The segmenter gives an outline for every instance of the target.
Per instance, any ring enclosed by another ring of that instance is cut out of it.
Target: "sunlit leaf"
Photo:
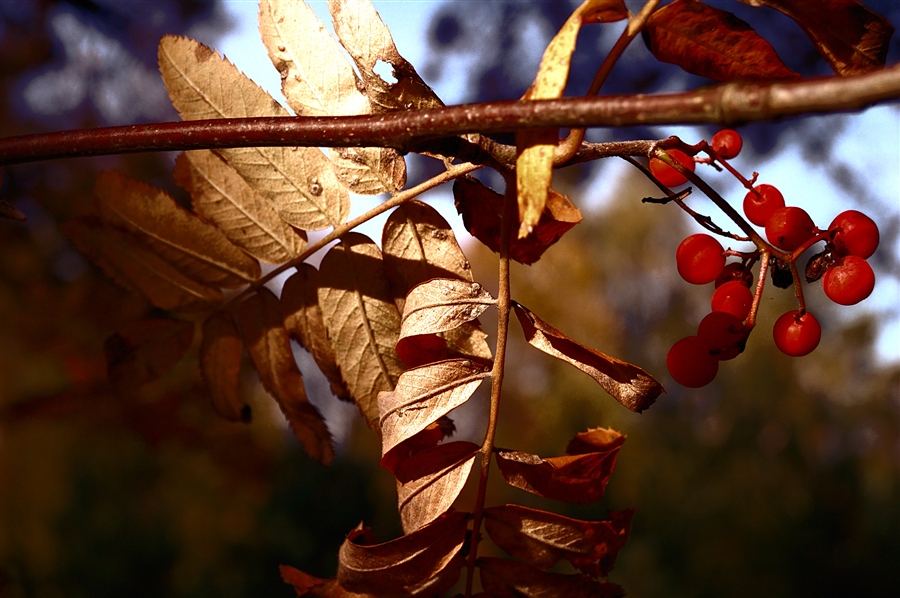
[[[439,418],[468,400],[483,380],[490,375],[490,371],[480,364],[464,359],[454,359],[422,366],[405,371],[401,376],[394,391],[380,393],[377,400],[381,415],[382,455],[386,454],[402,441],[411,437]]]
[[[310,456],[324,465],[329,465],[334,455],[331,437],[324,421],[316,408],[308,401],[300,372],[294,359],[288,334],[283,325],[278,299],[267,289],[263,288],[237,306],[235,316],[241,336],[266,391],[275,398],[296,437]]]
[[[319,274],[318,300],[329,337],[334,347],[336,361],[353,398],[371,427],[377,427],[379,419],[378,392],[392,390],[404,366],[394,350],[398,339],[400,316],[394,303],[391,291],[386,279],[380,250],[370,239],[358,233],[348,233],[326,254],[321,263]]]
[[[232,242],[251,255],[265,262],[278,264],[299,256],[306,247],[305,235],[300,234],[279,217],[271,203],[254,191],[238,173],[213,152],[206,150],[181,153],[176,160],[174,171],[174,180],[191,194],[193,210],[216,225]]]
[[[318,271],[310,264],[304,263],[297,266],[297,272],[286,281],[282,289],[280,300],[285,327],[292,338],[296,340],[311,354],[319,368],[329,381],[332,393],[341,400],[352,401],[349,391],[337,365],[334,348],[329,338],[318,302]]]
[[[566,502],[586,504],[600,500],[604,494],[606,485],[614,470],[618,452],[625,440],[624,436],[612,430],[598,428],[579,433],[569,446],[565,456],[542,458],[533,454],[503,449],[495,449],[495,456],[502,475],[510,485],[540,496]]]
[[[349,212],[349,196],[344,186],[339,182],[327,157],[317,148],[283,147],[221,149],[217,151],[256,191],[273,202],[278,213],[286,222],[303,230],[317,230],[338,225],[345,220]],[[162,38],[159,47],[159,66],[170,97],[183,119],[189,120],[260,116],[288,116],[289,112],[229,62],[207,47],[191,39],[169,35]]]
[[[473,177],[461,177],[454,182],[453,191],[457,210],[462,216],[464,225],[471,234],[496,253],[500,251],[503,196],[483,184]],[[582,215],[567,197],[549,189],[545,207],[538,223],[533,228],[531,233],[523,238],[512,239],[510,247],[510,258],[524,264],[531,264],[537,261],[550,246],[558,241],[564,233],[582,220]]]
[[[496,303],[493,297],[478,283],[449,279],[432,279],[413,288],[407,297],[401,322],[400,339],[398,343],[398,353],[404,341],[409,340],[421,335],[430,335],[450,330],[475,319],[489,307]]]
[[[457,572],[463,561],[454,558],[462,548],[466,538],[468,513],[450,512],[413,532],[391,541],[379,544],[371,544],[371,534],[360,524],[340,547],[337,580],[347,589],[359,592],[402,594],[403,590],[407,590],[423,584],[452,566]]]
[[[651,15],[642,33],[646,45],[658,60],[675,64],[691,73],[719,81],[790,79],[800,76],[784,65],[772,46],[755,32],[750,25],[730,13],[712,7],[695,0],[677,0]]]
[[[529,310],[520,304],[513,302],[513,307],[521,325],[526,339],[530,344],[544,352],[568,363],[590,376],[623,405],[632,411],[639,412],[649,407],[664,390],[660,384],[642,369],[632,364],[622,361],[580,344],[542,320]]]
[[[873,12],[856,0],[740,0],[752,6],[766,6],[779,10],[794,20],[813,41],[818,51],[828,62],[834,71],[841,75],[861,74],[884,66],[894,28],[887,19]]]
[[[545,571],[528,564],[505,559],[490,557],[482,557],[477,560],[480,573],[480,577],[484,590],[494,598],[618,598],[625,595],[620,586],[604,581],[598,581],[587,576],[578,574],[570,575]]]
[[[433,91],[420,77],[413,66],[400,55],[387,28],[369,0],[329,0],[329,9],[332,15],[334,28],[340,42],[353,59],[363,79],[373,112],[382,112],[396,110],[435,108],[443,105]]]
[[[194,322],[169,318],[153,318],[130,323],[105,340],[104,347],[109,379],[111,383],[120,388],[136,388],[158,378],[167,372],[184,357],[192,343],[194,332]]]
[[[187,277],[179,270],[158,256],[133,235],[107,225],[93,218],[85,217],[64,222],[60,228],[75,247],[101,268],[105,274],[127,289],[144,296],[155,306],[165,310],[196,311],[207,309],[223,300],[220,289],[205,285]]]
[[[250,408],[240,397],[240,373],[242,358],[242,342],[232,315],[225,311],[217,311],[208,317],[202,327],[202,340],[199,352],[200,369],[210,393],[212,405],[218,415],[230,421],[249,421],[251,414]]]
[[[567,560],[584,573],[595,577],[607,575],[612,570],[618,551],[626,544],[634,511],[612,512],[609,520],[595,521],[583,521],[544,511],[517,505],[505,505],[485,508],[485,529],[495,544],[517,559],[543,569],[552,568],[562,559]]]

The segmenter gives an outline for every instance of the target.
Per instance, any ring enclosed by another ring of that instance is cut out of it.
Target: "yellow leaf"
[[[337,178],[329,160],[318,148],[272,147],[268,148],[230,148],[216,151],[259,193],[273,202],[279,215],[291,225],[304,230],[318,230],[338,225],[345,220],[349,212],[349,195]],[[185,120],[262,116],[288,116],[289,112],[229,62],[217,53],[196,41],[178,36],[164,36],[160,42],[159,51],[160,70],[174,106]]]
[[[96,208],[102,220],[113,226],[123,228],[140,236],[152,250],[187,276],[201,283],[234,289],[260,277],[260,268],[258,262],[236,247],[220,232],[194,215],[179,207],[169,195],[154,187],[115,172],[103,172],[98,177],[94,191]]]

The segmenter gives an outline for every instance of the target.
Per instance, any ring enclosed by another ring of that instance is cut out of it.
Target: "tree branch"
[[[730,83],[679,94],[602,96],[535,101],[513,101],[465,105],[417,111],[399,111],[375,115],[340,117],[266,117],[177,122],[57,132],[0,139],[0,165],[59,158],[153,151],[279,146],[355,147],[392,147],[407,153],[434,146],[433,140],[471,133],[495,133],[547,127],[604,127],[638,125],[669,125],[707,123],[731,126],[747,122],[795,116],[857,110],[882,102],[900,100],[900,64],[859,76],[817,78],[793,82],[753,83]]]

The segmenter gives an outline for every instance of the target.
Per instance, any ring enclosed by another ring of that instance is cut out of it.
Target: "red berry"
[[[718,357],[720,353],[736,348],[746,335],[746,330],[741,319],[729,313],[714,311],[704,317],[699,326],[697,336],[708,343],[714,356]]]
[[[774,186],[767,184],[761,184],[755,186],[752,190],[747,193],[743,202],[743,210],[748,219],[754,224],[758,226],[765,226],[769,218],[776,210],[785,206],[784,198],[780,191]]]
[[[736,280],[733,280],[724,284],[716,289],[712,296],[711,305],[713,312],[725,312],[733,315],[742,322],[749,315],[753,300],[753,295],[749,288],[741,282]]]
[[[855,305],[869,296],[874,288],[875,282],[875,276],[871,267],[865,259],[854,255],[850,255],[841,259],[834,265],[827,270],[823,278],[823,289],[828,298],[841,305]]]
[[[866,215],[856,210],[847,210],[836,217],[828,228],[833,234],[834,238],[833,242],[839,255],[853,255],[865,259],[871,256],[877,248],[880,238],[876,223]]]
[[[739,133],[731,129],[724,129],[719,131],[712,137],[710,145],[714,151],[718,154],[720,158],[726,159],[731,159],[737,156],[741,151],[743,142]]]
[[[702,387],[710,383],[716,376],[718,369],[718,360],[711,354],[709,345],[703,340],[697,336],[691,336],[682,339],[675,343],[669,351],[666,358],[667,367],[673,379],[681,385],[692,388]]]
[[[649,166],[652,173],[662,184],[668,187],[677,187],[687,182],[687,178],[679,172],[658,158],[651,158],[649,162]],[[674,149],[670,149],[665,151],[673,158],[679,162],[692,172],[695,170],[695,165],[694,158],[679,150]]]
[[[745,268],[741,262],[732,262],[726,264],[721,272],[715,281],[715,287],[717,288],[728,282],[734,281],[738,281],[745,286],[749,287],[753,284],[753,279],[751,271]]]
[[[786,251],[793,251],[815,235],[815,226],[811,218],[806,211],[798,207],[790,206],[777,209],[771,215],[765,225],[765,231],[768,241],[774,245]]]
[[[704,284],[714,281],[724,267],[725,258],[723,249],[720,243],[710,235],[700,233],[689,236],[677,248],[676,255],[677,269],[682,278],[691,284]]]
[[[819,343],[821,336],[821,329],[819,323],[811,313],[807,312],[801,315],[799,310],[793,310],[782,315],[775,323],[773,329],[773,335],[776,346],[784,353],[791,356],[804,356],[813,351]]]

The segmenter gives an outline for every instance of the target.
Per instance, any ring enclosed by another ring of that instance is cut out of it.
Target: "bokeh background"
[[[823,343],[812,355],[794,360],[778,354],[767,329],[794,301],[788,292],[767,292],[760,321],[743,356],[722,366],[714,383],[700,390],[681,389],[665,373],[664,356],[672,342],[691,333],[708,308],[709,289],[690,287],[674,273],[674,247],[696,227],[673,208],[640,204],[653,189],[623,162],[609,161],[558,171],[553,183],[581,208],[586,218],[537,264],[513,269],[513,297],[577,340],[640,365],[658,377],[670,391],[643,415],[630,414],[576,370],[530,349],[514,334],[498,444],[549,456],[561,453],[572,434],[589,427],[610,426],[628,435],[603,503],[586,507],[559,506],[494,483],[488,496],[491,503],[516,502],[596,520],[610,510],[637,508],[633,532],[611,576],[634,596],[881,596],[900,589],[900,267],[900,110],[893,104],[856,115],[818,117],[744,126],[745,150],[734,165],[782,188],[789,203],[807,208],[822,227],[840,210],[854,207],[874,214],[882,230],[882,246],[873,258],[878,278],[877,294],[850,309],[831,305],[814,284],[807,297],[823,325]],[[341,443],[335,465],[325,470],[303,454],[249,369],[243,382],[256,419],[248,426],[216,419],[190,355],[166,377],[136,390],[115,390],[106,383],[102,341],[125,324],[155,312],[145,301],[122,291],[72,249],[56,226],[86,205],[97,171],[114,168],[187,198],[171,181],[172,154],[60,160],[3,169],[0,194],[28,216],[26,224],[0,220],[0,593],[4,596],[292,596],[276,569],[283,562],[327,578],[335,572],[337,546],[361,519],[386,540],[400,533],[392,479],[378,464],[379,441],[308,372],[309,393],[322,406]],[[156,70],[156,43],[165,33],[183,33],[215,47],[277,95],[278,78],[255,34],[255,2],[0,0],[0,135],[176,119]],[[401,49],[447,103],[517,98],[533,78],[543,48],[572,10],[574,2],[375,2]],[[805,75],[828,73],[799,27],[779,14],[730,1],[710,3],[740,15],[771,41],[787,64]],[[638,40],[619,63],[604,92],[676,91],[709,83],[656,62]],[[581,35],[569,92],[580,94],[621,28],[592,26]],[[714,128],[591,130],[592,141],[682,135],[688,142],[712,135]],[[496,257],[481,246],[464,242],[479,281],[495,290]],[[476,435],[484,424],[478,397],[458,419],[462,434]],[[426,195],[464,236],[446,189]],[[708,178],[726,198],[739,202],[744,193],[724,175]],[[411,181],[436,173],[434,162],[410,156]],[[900,26],[898,5],[888,0],[865,3]],[[887,61],[900,62],[900,44],[894,39]],[[697,209],[712,214],[709,204],[695,197]],[[321,16],[328,14],[324,1],[312,3]],[[472,502],[468,488],[459,506]]]

